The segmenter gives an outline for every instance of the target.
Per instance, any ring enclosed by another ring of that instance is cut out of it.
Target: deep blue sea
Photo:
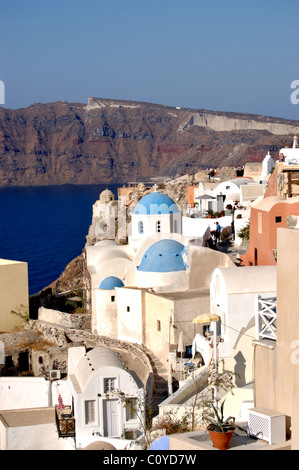
[[[104,185],[92,185],[76,186],[68,185],[66,186],[36,187],[0,188],[0,258],[18,261],[24,261],[28,263],[29,286],[29,295],[35,294],[58,278],[70,261],[82,253],[92,218],[92,206],[99,198],[100,193],[108,186]],[[108,188],[117,196],[117,188],[122,185],[109,185]]]

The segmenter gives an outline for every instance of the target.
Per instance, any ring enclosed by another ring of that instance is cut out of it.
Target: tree
[[[239,230],[238,235],[241,239],[248,241],[250,237],[250,225],[249,223],[241,229]]]

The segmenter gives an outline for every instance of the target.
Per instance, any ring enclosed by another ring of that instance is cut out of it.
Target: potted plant
[[[219,373],[218,363],[211,362],[209,365],[208,387],[201,395],[199,398],[198,403],[201,413],[201,421],[206,427],[212,441],[214,447],[221,450],[227,450],[236,428],[246,432],[246,431],[236,424],[234,416],[224,417],[224,408],[225,398],[220,404],[220,399],[217,394],[220,390],[222,395],[229,392],[233,394],[234,382],[234,378],[236,374],[229,371],[223,371]]]
[[[229,448],[229,445],[234,433],[236,427],[235,422],[235,418],[231,416],[224,418],[224,400],[219,409],[213,404],[211,404],[212,408],[214,412],[214,417],[212,418],[208,415],[204,418],[208,425],[207,428],[214,447],[221,450],[225,450]]]

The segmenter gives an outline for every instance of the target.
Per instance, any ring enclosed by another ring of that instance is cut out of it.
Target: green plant
[[[176,414],[170,411],[157,419],[155,425],[151,429],[151,431],[163,430],[166,436],[172,434],[188,432],[188,431],[193,430],[192,425],[192,416],[189,415],[189,413],[185,413],[179,418],[174,415]]]
[[[235,417],[229,416],[228,418],[224,418],[224,406],[225,400],[221,403],[220,408],[212,403],[211,404],[214,414],[212,418],[209,413],[203,417],[203,421],[207,424],[207,429],[211,431],[224,433],[230,431],[234,430],[236,426],[235,423]]]
[[[250,225],[248,222],[248,224],[238,231],[238,235],[241,239],[245,240],[249,240],[250,234]]]
[[[221,400],[218,396],[215,396],[215,388],[220,395],[230,392],[233,396],[233,390],[235,386],[235,378],[238,374],[228,371],[223,370],[224,361],[217,362],[217,373],[216,371],[215,364],[212,360],[209,366],[209,376],[208,380],[209,386],[200,397],[198,403],[201,413],[200,421],[205,425],[208,431],[212,431],[222,433],[233,431],[237,428],[242,431],[246,431],[235,423],[235,417],[231,416],[225,417],[224,410],[225,399]],[[219,373],[221,366],[223,371]]]
[[[151,404],[147,403],[143,393],[133,397],[133,396],[126,394],[120,390],[115,389],[110,393],[106,393],[106,400],[117,397],[119,401],[125,409],[129,410],[129,414],[137,420],[139,424],[139,431],[141,431],[143,435],[143,445],[144,449],[148,449],[151,443],[149,431],[151,429],[152,413],[152,408]]]
[[[20,306],[15,307],[15,309],[10,311],[10,314],[13,315],[17,316],[21,321],[23,325],[27,324],[29,321],[29,307],[22,304],[18,305]]]

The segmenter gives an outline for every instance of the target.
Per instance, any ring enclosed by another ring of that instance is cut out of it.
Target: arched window
[[[156,232],[159,233],[161,232],[161,222],[159,219],[156,223]]]
[[[139,221],[138,226],[138,232],[139,234],[143,234],[144,232],[144,228],[143,221]]]

